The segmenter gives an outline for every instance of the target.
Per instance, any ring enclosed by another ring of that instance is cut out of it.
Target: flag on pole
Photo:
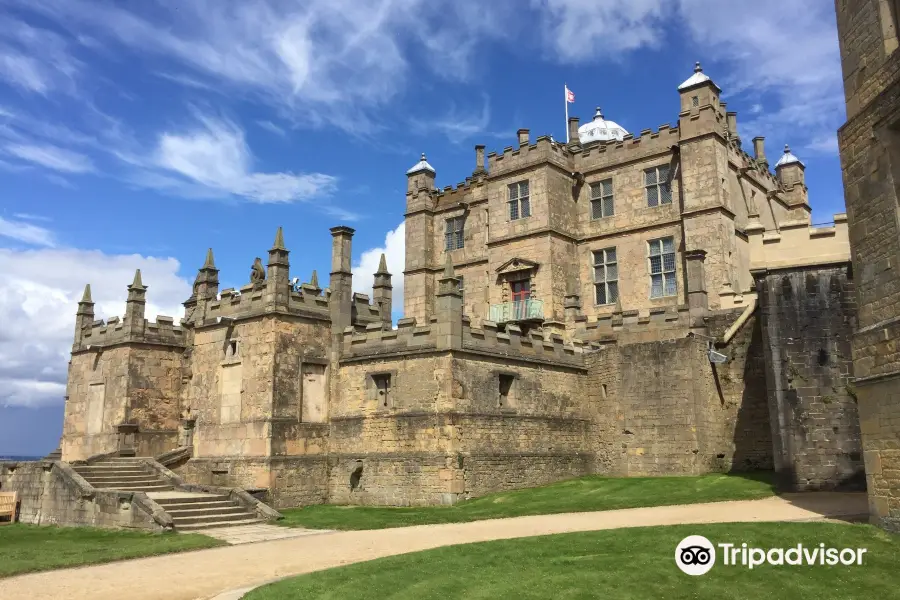
[[[575,99],[575,95],[567,86],[567,84],[564,84],[565,94],[565,105],[566,127],[566,135],[567,145],[570,141],[570,138],[568,128],[568,103],[574,103]]]
[[[575,101],[575,97],[574,92],[573,92],[566,87],[565,89],[566,93],[566,98],[568,103],[574,103]]]

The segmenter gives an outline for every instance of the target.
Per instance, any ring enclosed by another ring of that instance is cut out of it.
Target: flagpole
[[[568,91],[567,84],[564,83],[564,92],[565,114],[565,127],[567,144],[571,143],[570,142],[569,138],[568,117]]]

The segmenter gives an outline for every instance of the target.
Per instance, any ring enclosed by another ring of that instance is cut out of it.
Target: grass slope
[[[388,528],[425,524],[463,522],[530,515],[578,512],[735,500],[750,500],[773,496],[774,490],[769,473],[736,475],[710,475],[689,477],[619,478],[592,476],[568,480],[546,486],[494,494],[448,506],[408,507],[403,508],[387,507],[318,505],[281,511],[285,518],[277,523],[281,525],[319,529],[355,530]]]
[[[84,527],[61,527],[16,524],[0,526],[0,578],[31,572],[86,565],[227,545],[219,540],[198,534],[152,533],[133,531],[110,530]]]
[[[523,600],[610,598],[629,600],[652,598],[678,599],[743,600],[777,598],[839,600],[850,598],[898,598],[897,567],[900,562],[900,539],[870,526],[816,523],[756,523],[657,527],[557,535],[462,545],[380,559],[284,580],[249,593],[244,600],[344,600],[364,594],[368,600],[443,600],[462,597],[468,600],[512,598]],[[808,546],[868,548],[862,566],[763,566],[752,569],[722,566],[721,556],[709,574],[696,577],[685,575],[674,565],[675,546],[687,535],[707,536],[713,543],[728,542],[764,548]]]

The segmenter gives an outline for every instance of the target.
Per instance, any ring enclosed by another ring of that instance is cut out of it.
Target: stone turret
[[[392,276],[387,269],[385,253],[381,253],[379,266],[375,276],[373,290],[373,299],[375,304],[379,306],[383,323],[388,326],[391,326],[393,322],[392,315]]]
[[[286,309],[288,305],[290,292],[290,279],[289,252],[285,247],[282,227],[278,227],[273,245],[269,251],[266,275],[266,289],[267,301],[278,307]]]
[[[335,361],[339,358],[343,341],[344,330],[353,324],[353,301],[351,264],[352,240],[355,230],[345,226],[339,226],[330,229],[333,238],[332,253],[332,268],[330,276],[330,286],[329,307],[332,331],[332,350]]]
[[[435,170],[427,161],[423,152],[421,160],[406,172],[407,180],[405,233],[406,248],[416,248],[421,250],[416,252],[406,252],[404,275],[404,315],[426,323],[433,313],[433,302],[435,290],[434,274],[431,270],[435,262],[434,246],[431,242],[434,235],[434,196]],[[483,149],[476,147],[476,162],[482,161]]]
[[[92,300],[90,284],[86,284],[82,298],[79,302],[76,317],[76,323],[74,345],[77,347],[81,345],[83,340],[85,328],[90,328],[94,320],[94,304]]]
[[[720,122],[726,117],[720,115],[719,98],[722,90],[705,74],[699,62],[697,62],[692,76],[682,83],[678,88],[681,99],[681,108],[679,126],[683,140],[689,139],[714,132],[723,132],[724,128]]]
[[[140,269],[137,269],[132,283],[128,287],[128,294],[126,302],[126,309],[124,319],[124,326],[131,335],[140,335],[144,333],[145,319],[146,291],[147,287],[143,285],[141,275]]]

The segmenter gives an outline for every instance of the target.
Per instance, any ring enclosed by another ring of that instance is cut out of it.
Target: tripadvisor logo
[[[675,553],[675,562],[679,569],[688,575],[697,576],[705,574],[715,566],[718,557],[722,566],[753,568],[765,565],[784,566],[810,566],[863,565],[863,556],[868,550],[863,548],[839,548],[828,547],[823,543],[809,547],[801,544],[788,548],[772,548],[766,549],[750,546],[746,543],[737,544],[731,543],[714,544],[703,536],[693,535],[685,538],[677,545]]]

